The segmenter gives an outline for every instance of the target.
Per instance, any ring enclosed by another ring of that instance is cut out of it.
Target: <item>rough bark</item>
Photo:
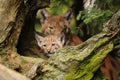
[[[33,17],[33,20],[35,20],[35,15],[36,17],[35,13],[37,10],[48,6],[50,2],[49,0],[18,0],[0,0],[1,5],[0,6],[0,37],[1,37],[0,40],[0,63],[6,66],[19,72],[24,74],[24,71],[25,73],[27,69],[31,69],[29,68],[36,63],[36,59],[34,63],[34,61],[31,61],[35,59],[31,59],[25,60],[24,58],[20,57],[21,56],[17,53],[17,49],[16,48],[21,32],[24,33],[25,35],[30,37],[26,39],[31,39],[34,37],[30,35],[34,35],[33,34],[34,21],[32,24],[31,20]],[[26,21],[28,21],[28,19],[31,23],[32,27],[29,27],[29,21],[27,26],[26,24],[25,26]],[[28,31],[27,30],[28,30],[33,32],[31,32],[26,33],[23,32],[25,31],[21,30],[25,28],[28,28],[27,29],[26,32]],[[30,21],[29,19],[30,17]],[[34,15],[31,15],[32,14]]]
[[[22,75],[12,70],[11,70],[0,64],[0,80],[31,80]]]
[[[0,9],[0,13],[1,17],[0,22],[0,31],[1,31],[0,35],[1,39],[0,37],[0,42],[1,44],[4,43],[3,45],[10,44],[6,42],[5,44],[5,39],[10,36],[11,33],[9,32],[13,32],[11,31],[15,28],[14,25],[15,27],[15,22],[17,14],[19,9],[18,9],[20,5],[23,0],[17,0],[19,1],[13,0],[14,1],[8,0],[9,1],[0,0],[1,4]],[[15,33],[18,31],[19,34],[20,30],[21,29],[18,29]],[[16,39],[18,39],[18,36],[17,38],[18,35],[16,35]],[[15,43],[16,45],[16,42],[14,39]]]
[[[34,37],[31,37],[32,34],[33,36],[33,33],[31,34],[30,31],[34,32],[33,31],[34,24],[35,23],[30,21],[35,21],[35,19],[36,13],[38,9],[43,8],[47,6],[48,6],[49,2],[49,0],[43,0],[45,1],[37,0],[38,1],[31,0],[33,1],[28,0],[24,1],[25,0],[7,0],[9,1],[0,0],[1,4],[0,9],[0,16],[1,14],[0,25],[1,25],[0,28],[1,34],[0,32],[1,40],[0,38],[1,47],[3,46],[7,46],[11,47],[14,46],[14,48],[17,44],[19,36],[21,32],[21,29],[24,29],[24,27],[26,28],[30,28],[28,29],[28,33],[25,34],[23,31],[22,34],[23,32],[26,36],[29,36],[30,35],[30,38],[27,38],[31,40]],[[27,20],[30,19],[28,23],[30,22],[31,23],[32,27],[29,26],[30,24],[25,25],[27,24],[25,24]],[[28,17],[29,15],[29,18]],[[26,31],[27,33],[27,30]]]

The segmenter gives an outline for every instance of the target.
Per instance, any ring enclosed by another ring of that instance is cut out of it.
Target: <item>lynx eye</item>
[[[49,26],[49,29],[53,29],[53,27],[51,26]]]
[[[55,46],[55,43],[52,43],[52,46]]]
[[[43,46],[44,47],[46,47],[45,43]]]

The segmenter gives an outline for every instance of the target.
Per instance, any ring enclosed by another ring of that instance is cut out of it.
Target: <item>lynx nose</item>
[[[47,51],[48,54],[51,54],[51,46],[48,46]]]
[[[48,54],[51,54],[51,51],[49,49]]]
[[[54,52],[50,50],[48,50],[47,53],[49,54],[53,54]]]

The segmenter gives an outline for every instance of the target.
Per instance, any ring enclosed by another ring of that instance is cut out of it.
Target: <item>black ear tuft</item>
[[[44,10],[41,10],[40,15],[40,22],[43,23],[47,20],[50,15],[46,9],[42,9]]]
[[[65,17],[66,20],[70,21],[72,17],[72,9],[70,8],[66,13],[64,17]]]

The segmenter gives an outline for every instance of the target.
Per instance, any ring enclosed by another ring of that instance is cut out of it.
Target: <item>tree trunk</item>
[[[34,60],[33,62],[30,60],[24,62],[24,60],[17,52],[16,46],[18,45],[18,50],[22,48],[19,48],[19,45],[24,48],[25,48],[27,44],[27,46],[31,46],[28,44],[31,43],[34,38],[33,39],[34,32],[33,34],[34,27],[34,23],[37,10],[48,6],[50,2],[49,0],[31,0],[10,0],[4,1],[6,0],[0,0],[1,3],[0,8],[0,17],[1,15],[0,22],[0,40],[0,60],[1,64],[3,64],[8,67],[24,74],[28,66],[28,70],[34,63]],[[21,46],[20,44],[25,44],[25,46],[23,45]],[[27,42],[29,39],[29,43]]]
[[[41,8],[45,7],[49,5],[49,0],[36,0],[38,1],[32,0],[7,0],[9,1],[0,0],[1,4],[0,9],[0,17],[1,15],[0,24],[0,31],[1,29],[0,36],[1,36],[0,43],[0,63],[12,69],[17,71],[30,78],[34,80],[42,79],[43,80],[78,80],[76,79],[85,80],[92,79],[94,75],[94,72],[97,71],[100,66],[102,61],[103,61],[107,54],[113,50],[114,50],[112,40],[116,39],[116,34],[118,35],[119,34],[120,24],[120,11],[117,12],[104,26],[104,28],[102,32],[92,37],[80,45],[76,46],[72,46],[66,47],[57,51],[55,54],[51,54],[50,58],[46,60],[41,58],[25,57],[22,56],[17,53],[18,48],[18,52],[25,54],[30,48],[34,49],[34,23],[37,10]],[[2,76],[1,73],[0,76]],[[17,45],[17,49],[16,48]]]

